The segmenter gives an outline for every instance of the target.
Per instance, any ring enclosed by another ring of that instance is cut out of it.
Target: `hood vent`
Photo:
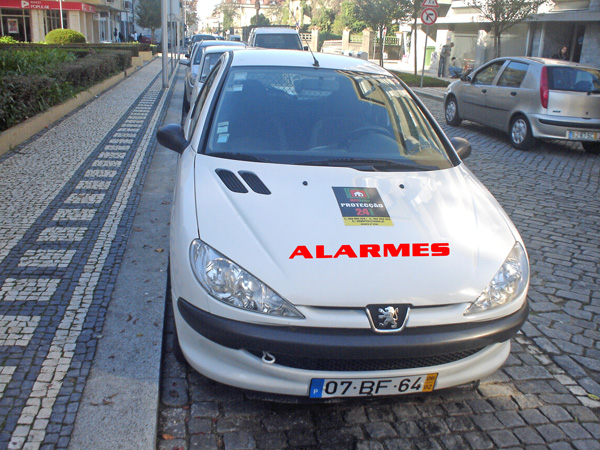
[[[246,171],[238,171],[239,174],[250,187],[254,192],[265,195],[270,195],[271,193],[270,191],[262,181],[255,173]]]
[[[215,171],[219,177],[229,190],[233,192],[240,193],[248,193],[248,191],[244,185],[234,173],[228,170],[222,169],[216,169]]]

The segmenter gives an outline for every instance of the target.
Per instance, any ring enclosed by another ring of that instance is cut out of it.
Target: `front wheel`
[[[511,122],[509,132],[509,136],[511,144],[514,148],[521,150],[527,150],[533,147],[535,143],[535,139],[531,132],[531,128],[527,119],[523,116],[516,116]]]
[[[448,125],[454,126],[458,126],[461,124],[462,120],[459,115],[457,101],[455,97],[449,97],[445,105],[445,118]]]
[[[586,153],[594,154],[595,155],[600,154],[600,142],[596,142],[582,141],[582,145]]]

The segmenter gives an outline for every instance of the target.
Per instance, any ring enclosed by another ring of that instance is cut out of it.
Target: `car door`
[[[461,102],[459,109],[463,118],[486,124],[489,123],[491,114],[486,107],[486,94],[491,87],[497,75],[506,61],[502,60],[493,62],[479,69],[471,79],[471,83],[463,83],[459,100]]]
[[[520,102],[528,101],[527,91],[522,85],[530,65],[524,62],[516,61],[511,60],[503,67],[497,80],[492,86],[488,87],[486,95],[486,108],[491,126],[504,130],[508,130],[508,123],[513,112],[517,107]]]

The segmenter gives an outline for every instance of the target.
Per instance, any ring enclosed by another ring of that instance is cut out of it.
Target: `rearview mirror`
[[[467,158],[471,153],[472,149],[471,145],[468,140],[460,137],[456,137],[449,139],[459,157],[463,159]]]
[[[186,147],[190,144],[185,138],[183,127],[177,124],[169,124],[160,128],[157,132],[157,140],[160,144],[169,149],[181,154]]]

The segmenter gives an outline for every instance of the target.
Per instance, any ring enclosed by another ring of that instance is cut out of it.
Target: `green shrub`
[[[67,29],[55,29],[48,33],[45,38],[46,43],[51,44],[59,44],[82,43],[86,42],[85,36],[83,34],[73,30]]]
[[[47,75],[62,64],[74,61],[77,57],[70,52],[55,48],[38,48],[29,50],[20,48],[16,49],[0,50],[0,72],[4,75]]]
[[[14,44],[18,42],[13,38],[10,36],[0,36],[0,44]]]
[[[124,70],[131,65],[131,53],[128,51],[101,51],[92,53],[85,57],[69,63],[61,65],[54,73],[58,80],[70,83],[77,88],[87,88],[103,80],[120,71]]]
[[[72,87],[67,83],[58,83],[52,78],[45,76],[8,76],[0,78],[0,132],[37,114],[46,110],[52,106],[74,96],[75,93]]]

